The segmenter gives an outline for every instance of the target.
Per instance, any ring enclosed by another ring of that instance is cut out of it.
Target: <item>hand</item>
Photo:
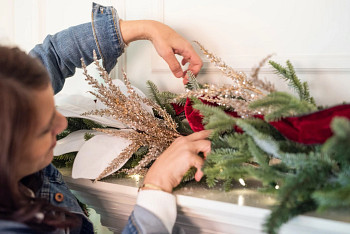
[[[181,64],[184,65],[189,63],[188,70],[191,70],[194,75],[198,74],[203,64],[201,59],[195,51],[189,42],[182,37],[172,29],[166,25],[156,21],[146,20],[141,20],[139,21],[120,21],[120,26],[123,38],[126,44],[136,40],[145,39],[150,40],[153,44],[157,52],[167,63],[170,69],[175,76],[179,78],[181,77],[185,78],[183,83],[187,83],[186,74],[177,60],[175,54],[181,55],[183,58]]]
[[[153,164],[146,175],[144,180],[144,184],[152,184],[157,186],[167,192],[172,192],[172,189],[178,185],[186,172],[192,167],[196,167],[197,169],[195,176],[196,181],[199,181],[203,177],[203,172],[201,171],[204,161],[205,160],[198,155],[199,152],[203,152],[205,157],[211,151],[211,145],[210,141],[205,139],[209,136],[210,132],[211,131],[206,130],[194,133],[188,136],[177,138],[169,147],[169,148],[162,153]]]

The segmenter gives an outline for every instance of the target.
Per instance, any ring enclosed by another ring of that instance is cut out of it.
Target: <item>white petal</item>
[[[99,101],[95,101],[94,99],[80,95],[63,95],[65,94],[59,95],[59,94],[55,96],[55,100],[58,112],[59,112],[66,117],[70,117],[81,118],[89,119],[101,124],[108,126],[119,128],[124,128],[128,127],[121,122],[112,118],[112,117],[93,115],[86,116],[82,116],[82,114],[90,111],[95,110],[106,108],[104,104]]]
[[[75,159],[73,166],[72,174],[72,178],[79,178],[96,179],[109,165],[123,150],[132,143],[127,139],[115,136],[103,135],[99,135],[94,137],[89,140],[82,146]],[[116,168],[112,173],[116,171],[121,168]],[[127,161],[125,159],[124,165]]]
[[[84,137],[86,133],[90,133],[96,135],[105,135],[105,133],[93,130],[78,130],[59,140],[56,145],[54,149],[54,156],[57,156],[65,154],[71,152],[75,152],[79,151],[81,147],[85,144],[86,141],[85,141]]]

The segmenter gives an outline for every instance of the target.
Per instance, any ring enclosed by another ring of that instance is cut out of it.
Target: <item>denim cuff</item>
[[[103,65],[107,72],[109,73],[117,63],[117,58],[124,52],[125,44],[122,38],[119,21],[119,17],[115,8],[111,6],[106,7],[95,3],[93,3],[92,14],[92,28],[98,51],[101,56],[103,63]]]

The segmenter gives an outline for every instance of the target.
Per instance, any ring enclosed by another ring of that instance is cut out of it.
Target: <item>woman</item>
[[[92,61],[91,54],[92,48],[98,51],[106,69],[111,70],[123,49],[124,44],[139,39],[147,38],[151,40],[159,53],[167,62],[176,76],[183,76],[173,59],[174,51],[184,56],[183,63],[189,61],[194,72],[198,74],[201,64],[189,43],[166,26],[153,21],[131,22],[123,22],[119,26],[114,8],[94,5],[92,25],[80,25],[46,38],[43,44],[35,47],[31,54],[41,59],[36,60],[15,48],[0,47],[0,133],[0,233],[93,233],[92,225],[84,215],[76,200],[64,183],[61,175],[50,163],[53,157],[53,151],[56,141],[56,137],[67,125],[65,118],[57,112],[54,105],[53,94],[61,89],[65,78],[74,74],[74,68],[80,66],[79,60],[82,56],[88,64]],[[144,179],[144,185],[138,195],[137,203],[123,232],[128,233],[171,233],[176,217],[176,205],[175,198],[171,193],[173,187],[177,186],[185,172],[192,166],[197,167],[196,181],[202,177],[201,167],[204,160],[198,156],[199,152],[209,153],[211,143],[206,139],[209,133],[204,131],[177,139],[155,162]],[[140,31],[134,29],[141,25]]]

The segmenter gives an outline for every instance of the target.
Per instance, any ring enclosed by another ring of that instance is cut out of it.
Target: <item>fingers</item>
[[[200,181],[204,174],[201,169],[204,163],[204,159],[198,156],[199,151],[204,153],[204,157],[206,158],[207,154],[210,153],[211,149],[211,142],[208,140],[202,140],[208,137],[211,131],[205,130],[204,131],[198,132],[191,135],[190,136],[191,138],[196,139],[203,139],[201,140],[197,140],[191,143],[195,153],[192,157],[193,163],[192,165],[197,168],[197,170],[195,174],[195,179],[197,182]]]
[[[211,146],[211,144],[209,140],[199,140],[192,142],[192,145],[194,153],[199,154],[197,153],[202,152],[206,154],[210,152]]]
[[[203,64],[202,60],[199,56],[194,50],[190,44],[189,43],[189,48],[185,48],[180,50],[175,48],[173,48],[167,52],[162,56],[163,58],[167,63],[170,69],[174,75],[178,78],[182,77],[184,78],[186,74],[187,73],[183,72],[182,68],[175,56],[175,54],[181,55],[183,58],[181,62],[182,66],[183,66],[188,63],[189,63],[188,70],[191,70],[194,75],[198,74]]]
[[[194,75],[197,75],[202,67],[203,65],[203,63],[200,57],[193,51],[193,53],[189,61],[190,64],[189,65],[188,69],[191,70]]]
[[[174,53],[168,53],[167,55],[162,58],[167,62],[167,63],[170,69],[174,75],[178,78],[182,77],[184,78],[186,77],[186,73],[185,72],[184,73],[180,64],[176,58]],[[190,63],[188,69],[189,70],[191,70],[194,75],[197,75],[199,72],[203,64],[201,59],[200,58],[197,54],[194,54],[193,58],[188,59],[184,57],[181,62],[181,63],[183,66],[189,62]]]
[[[187,171],[192,167],[196,167],[195,179],[198,181],[203,177],[203,173],[201,169],[204,163],[204,159],[197,154],[202,151],[205,155],[211,151],[211,142],[205,139],[209,136],[211,131],[206,130],[204,131],[198,132],[185,137],[179,137],[158,157],[149,170],[144,181],[147,183],[153,183],[160,187],[165,191],[171,192],[173,187],[177,186]]]
[[[183,83],[185,86],[188,82],[188,76],[186,74],[185,77],[183,79]]]
[[[179,78],[184,76],[184,73],[181,67],[181,66],[176,58],[174,53],[171,51],[172,52],[168,52],[163,58],[167,63],[170,69],[174,75],[175,77]]]
[[[179,53],[182,57],[183,55],[182,65],[185,65],[186,63],[190,63],[189,64],[188,70],[191,70],[194,75],[197,75],[202,67],[203,65],[202,59],[200,57],[193,48],[191,44],[188,43],[186,47],[181,51],[183,53]]]
[[[184,66],[184,65],[188,63],[188,59],[184,57],[182,60],[181,64]]]
[[[195,174],[195,179],[198,183],[200,181],[204,174],[200,168],[198,169],[197,167],[197,172]]]
[[[195,174],[195,179],[196,181],[200,181],[204,174],[201,169],[204,163],[204,160],[200,157],[197,155],[193,155],[192,160],[192,166],[196,167],[197,170]]]
[[[195,152],[196,156],[199,152],[203,152],[205,159],[207,155],[211,150],[211,142],[208,140],[206,140],[209,136],[211,132],[210,130],[202,130],[204,131],[197,132],[185,137],[184,138],[185,141],[191,142],[191,148],[194,154]]]
[[[213,131],[209,130],[204,130],[202,131],[193,133],[190,135],[186,136],[187,140],[190,141],[194,141],[208,138],[210,134]]]
[[[203,63],[202,65],[201,59],[199,64],[199,62],[194,63],[190,63],[189,67],[188,68],[189,71],[190,69],[195,76],[198,75],[199,72],[202,67]]]

